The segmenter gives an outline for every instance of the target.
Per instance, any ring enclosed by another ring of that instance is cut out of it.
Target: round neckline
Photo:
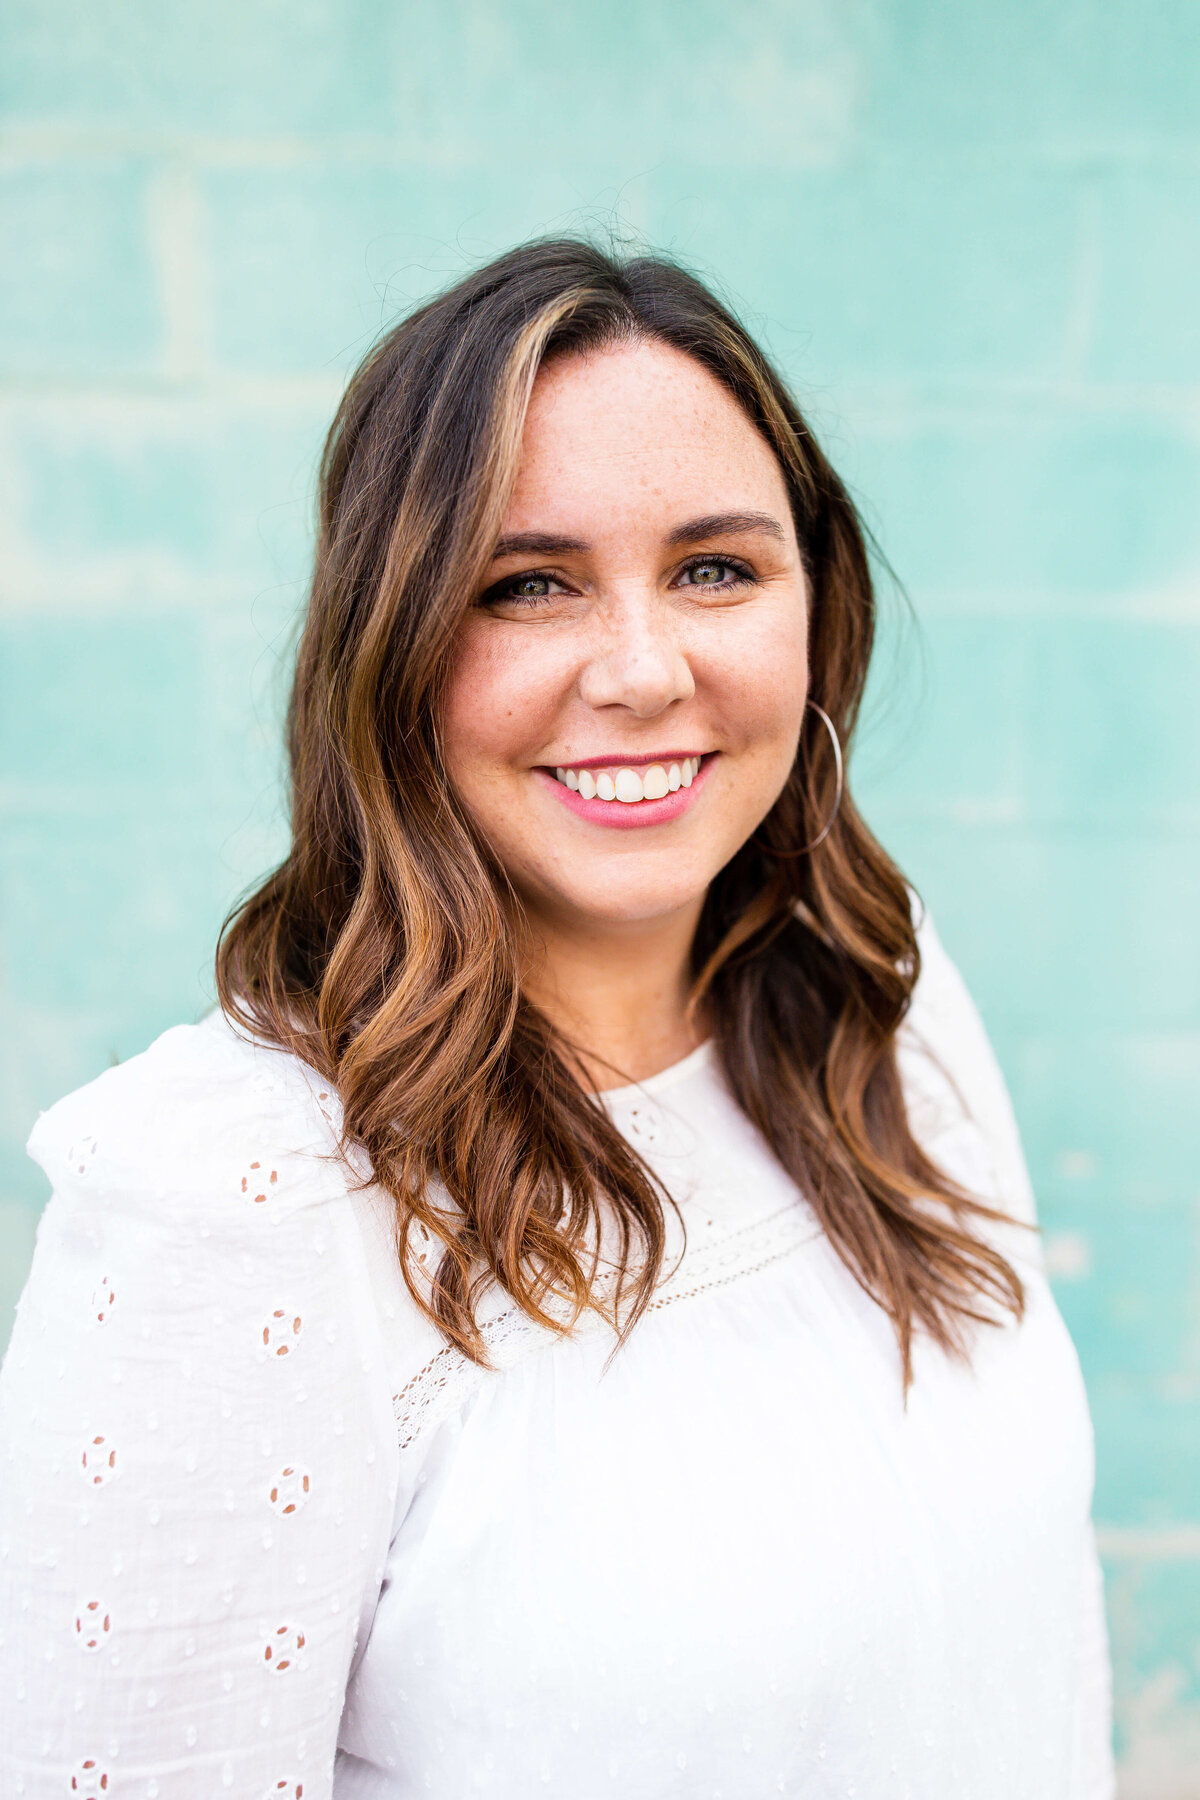
[[[648,1095],[654,1095],[708,1066],[715,1052],[715,1039],[710,1036],[683,1058],[661,1070],[638,1081],[608,1089],[596,1090],[595,1097],[603,1102],[620,1101]]]

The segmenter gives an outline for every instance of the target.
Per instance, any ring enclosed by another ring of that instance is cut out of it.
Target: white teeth
[[[623,765],[614,772],[555,767],[555,778],[587,801],[596,798],[630,804],[663,798],[682,787],[690,787],[700,769],[702,757],[691,757],[666,764],[656,763],[641,771]]]

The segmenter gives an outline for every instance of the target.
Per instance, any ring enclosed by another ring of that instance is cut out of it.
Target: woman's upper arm
[[[1094,1529],[1089,1527],[1085,1544],[1078,1686],[1075,1725],[1076,1792],[1079,1800],[1115,1800],[1115,1775],[1112,1730],[1112,1675],[1105,1604],[1104,1582]]]
[[[339,1718],[357,1636],[377,1596],[393,1507],[387,1397],[344,1180],[335,1163],[301,1146],[297,1113],[266,1092],[187,1099],[137,1070],[120,1091],[70,1096],[65,1119],[35,1132],[35,1150],[54,1182],[0,1384],[5,1467],[0,1482],[0,1550],[4,1597],[0,1684],[5,1714],[5,1791],[40,1796],[133,1791],[171,1796],[329,1794]]]

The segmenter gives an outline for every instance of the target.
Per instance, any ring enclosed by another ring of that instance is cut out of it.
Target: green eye
[[[681,578],[684,585],[725,590],[742,586],[753,580],[752,572],[743,565],[726,558],[701,557],[684,567]]]
[[[503,603],[532,607],[549,598],[553,597],[562,590],[562,584],[553,575],[533,571],[509,577],[494,586],[483,595],[480,604],[485,605]]]

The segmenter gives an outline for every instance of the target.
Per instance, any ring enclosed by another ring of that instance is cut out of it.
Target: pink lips
[[[682,787],[659,800],[644,800],[628,804],[596,798],[588,800],[558,781],[551,771],[536,767],[532,773],[550,788],[558,799],[579,817],[593,823],[617,829],[632,829],[666,823],[681,815],[693,803],[717,757],[712,752],[704,757],[690,787]]]

